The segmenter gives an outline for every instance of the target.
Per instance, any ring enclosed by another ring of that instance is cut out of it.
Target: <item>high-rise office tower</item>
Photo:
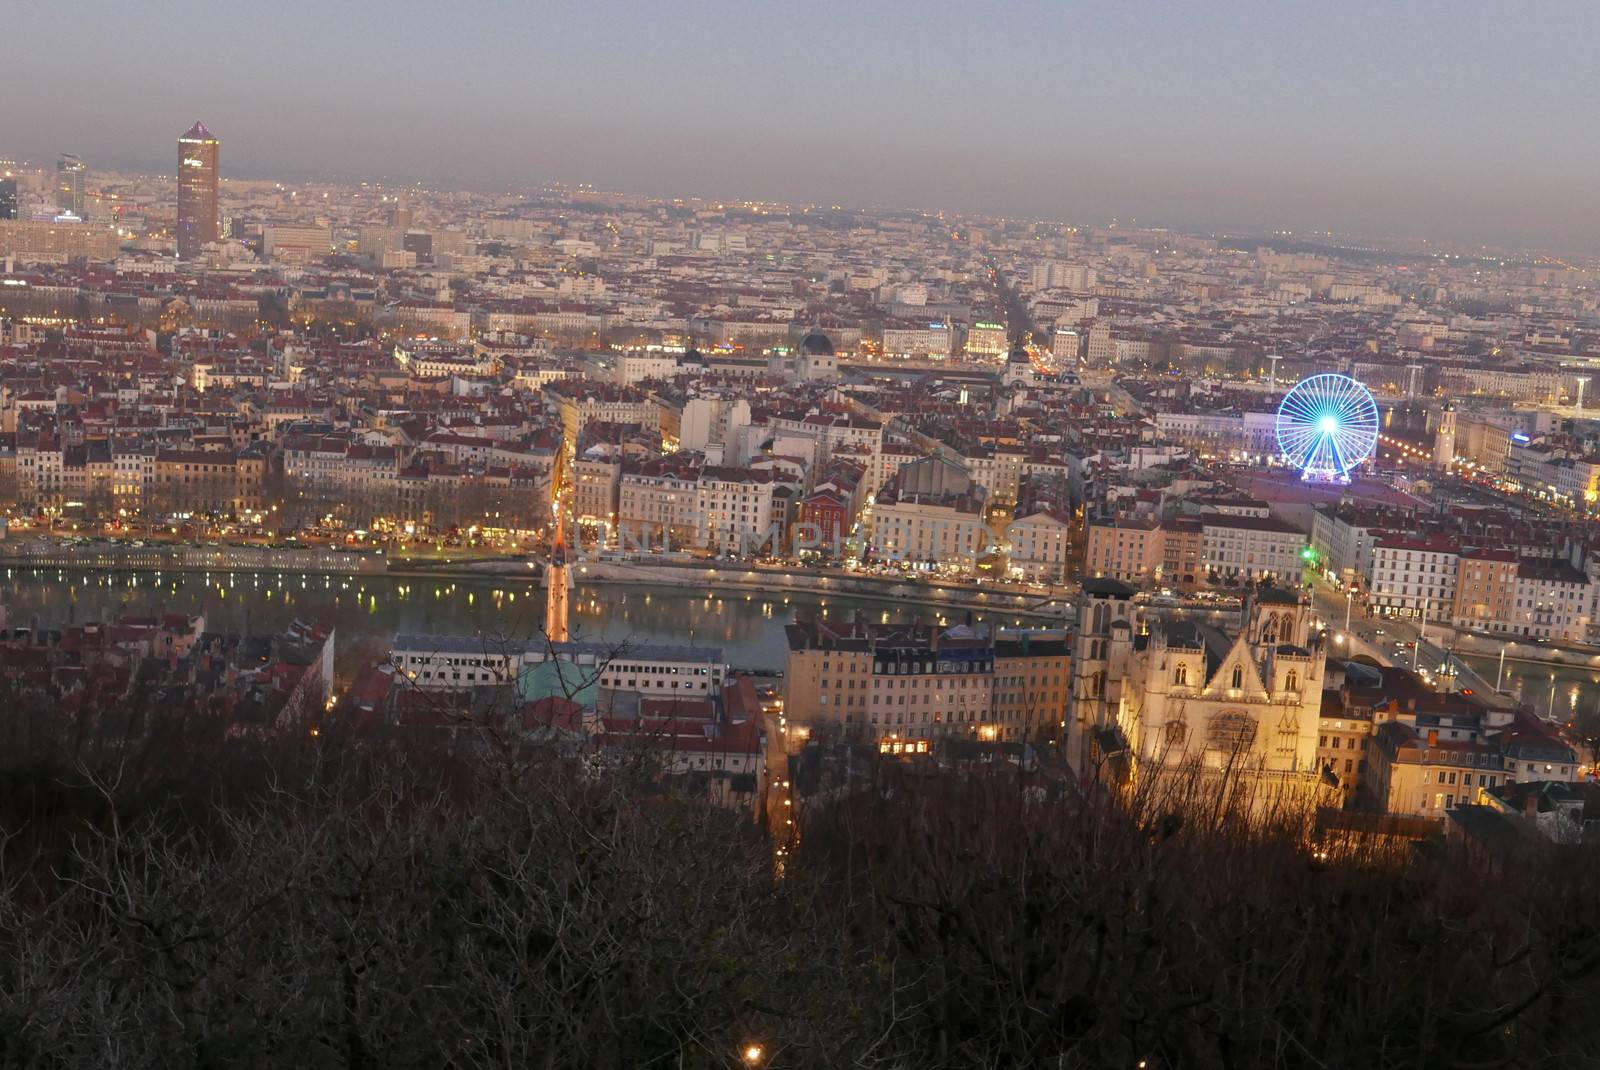
[[[57,163],[56,202],[59,210],[64,213],[69,212],[81,219],[87,219],[85,187],[86,168],[82,160],[71,154],[60,154]]]
[[[179,140],[179,159],[176,237],[179,259],[194,259],[204,245],[219,240],[218,173],[220,142],[198,120]]]
[[[17,184],[15,179],[6,178],[0,180],[0,220],[14,220],[19,218],[19,205]]]

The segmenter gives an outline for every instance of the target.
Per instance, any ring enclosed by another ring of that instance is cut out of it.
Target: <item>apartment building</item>
[[[1205,576],[1201,561],[1204,548],[1203,525],[1196,517],[1179,517],[1163,523],[1161,581],[1166,584],[1190,587],[1202,582]]]
[[[948,628],[885,626],[808,621],[788,626],[789,660],[785,678],[785,713],[791,724],[814,730],[826,724],[848,736],[873,741],[886,748],[902,743],[956,735],[985,740],[1026,738],[1030,730],[1049,732],[1046,711],[1052,715],[1066,686],[1065,642],[1057,638],[1022,641],[1021,636],[1009,637],[1000,648],[989,634],[963,625]],[[1004,673],[997,666],[997,650],[1005,651]],[[1003,679],[1003,700],[996,702],[997,681]]]
[[[1209,514],[1201,518],[1201,566],[1213,580],[1269,580],[1291,585],[1297,584],[1304,565],[1302,554],[1306,547],[1305,539],[1298,530],[1271,517],[1228,516]]]
[[[1519,559],[1515,552],[1508,549],[1464,550],[1458,557],[1454,599],[1450,616],[1453,625],[1460,628],[1494,631],[1504,631],[1510,628],[1516,596]]]
[[[1161,572],[1164,560],[1163,530],[1157,522],[1147,518],[1125,517],[1114,520],[1093,522],[1088,525],[1086,535],[1085,571],[1089,576],[1111,578],[1135,585],[1142,585],[1154,581]]]
[[[1566,563],[1524,560],[1518,566],[1508,628],[1491,630],[1506,630],[1513,634],[1569,642],[1588,641],[1592,608],[1591,584],[1588,576]]]
[[[1391,536],[1378,539],[1373,548],[1372,570],[1368,578],[1369,600],[1372,607],[1383,615],[1411,618],[1442,619],[1453,613],[1456,600],[1460,553],[1454,540],[1445,538],[1411,539]]]
[[[935,456],[907,464],[882,488],[871,511],[870,551],[876,559],[920,571],[943,571],[971,576],[981,555],[989,549],[993,538],[985,520],[986,494],[959,465]]]
[[[781,532],[775,531],[773,472],[721,466],[704,466],[699,473],[695,502],[699,520],[695,538],[697,546],[719,552],[753,553],[765,544],[777,553],[782,547]]]
[[[698,454],[681,453],[641,462],[624,462],[618,489],[617,530],[623,538],[655,546],[667,541],[675,547],[695,544],[701,529],[698,486],[702,461]]]
[[[545,398],[556,406],[568,446],[574,449],[586,425],[596,421],[617,424],[634,424],[647,431],[660,429],[660,409],[656,400],[649,394],[635,387],[584,379],[569,378],[549,383],[543,390]]]
[[[494,354],[464,346],[443,346],[426,343],[401,343],[394,346],[394,361],[413,377],[419,379],[438,379],[456,376],[477,377],[492,375],[498,369]]]
[[[885,325],[882,331],[882,349],[885,357],[914,359],[919,358],[948,359],[954,351],[954,337],[956,333],[946,322],[895,322]]]
[[[1013,578],[1032,583],[1058,584],[1066,581],[1070,565],[1071,519],[1056,509],[1040,508],[1017,516],[1006,528],[1006,537],[1009,573]]]
[[[995,642],[992,722],[997,738],[1043,742],[1062,739],[1070,688],[1070,643],[1064,633],[1001,631]]]

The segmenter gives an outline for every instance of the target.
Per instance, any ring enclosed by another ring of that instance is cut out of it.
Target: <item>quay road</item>
[[[580,584],[760,591],[764,596],[828,598],[884,599],[949,620],[966,611],[1004,623],[1070,624],[1077,585],[1055,587],[993,582],[978,584],[867,569],[854,570],[767,562],[731,562],[705,558],[626,555],[626,561],[578,558],[575,578]],[[57,540],[26,536],[0,541],[0,567],[142,573],[283,573],[363,577],[423,575],[458,578],[539,580],[537,555],[486,556],[458,551],[405,559],[378,551],[326,546],[272,547],[253,545],[209,545],[164,541],[143,545],[90,541],[69,545]],[[1373,619],[1358,605],[1351,605],[1349,637],[1345,639],[1346,593],[1318,576],[1310,576],[1315,611],[1327,624],[1335,652],[1368,653],[1385,663],[1414,667],[1431,675],[1450,665],[1455,688],[1469,688],[1492,704],[1495,686],[1433,638],[1423,640],[1419,651],[1407,646],[1419,639],[1417,622],[1398,618]],[[1454,633],[1431,631],[1435,637]]]
[[[181,572],[185,571],[230,572],[265,571],[316,574],[382,574],[388,567],[383,555],[329,548],[270,548],[262,546],[211,545],[160,543],[145,545],[94,543],[64,546],[49,540],[0,540],[0,564],[25,568],[85,569],[124,572]]]
[[[1341,635],[1346,635],[1345,621],[1349,620],[1348,636],[1344,641],[1354,653],[1356,645],[1364,645],[1376,653],[1377,660],[1433,675],[1447,668],[1454,676],[1452,690],[1471,689],[1474,695],[1492,706],[1496,704],[1496,691],[1493,682],[1482,678],[1472,667],[1425,635],[1419,636],[1421,629],[1416,621],[1402,618],[1370,618],[1357,600],[1347,598],[1348,591],[1335,587],[1320,576],[1312,575],[1313,608],[1325,623],[1337,649]]]

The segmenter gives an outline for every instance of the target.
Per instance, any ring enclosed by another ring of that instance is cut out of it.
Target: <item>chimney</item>
[[[1529,819],[1536,819],[1538,810],[1538,795],[1534,792],[1530,790],[1523,800],[1523,815]]]
[[[1438,743],[1438,729],[1429,729],[1427,733],[1427,744],[1430,749],[1437,747]]]

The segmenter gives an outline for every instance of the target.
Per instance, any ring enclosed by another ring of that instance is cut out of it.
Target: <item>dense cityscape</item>
[[[554,182],[492,192],[401,181],[280,181],[230,176],[231,130],[177,115],[161,173],[99,168],[91,145],[49,160],[0,159],[0,730],[5,741],[0,1063],[20,1066],[275,1065],[562,1066],[1518,1066],[1588,1060],[1600,957],[1600,389],[1600,259],[1355,235],[1207,231],[824,204],[670,198]]]

